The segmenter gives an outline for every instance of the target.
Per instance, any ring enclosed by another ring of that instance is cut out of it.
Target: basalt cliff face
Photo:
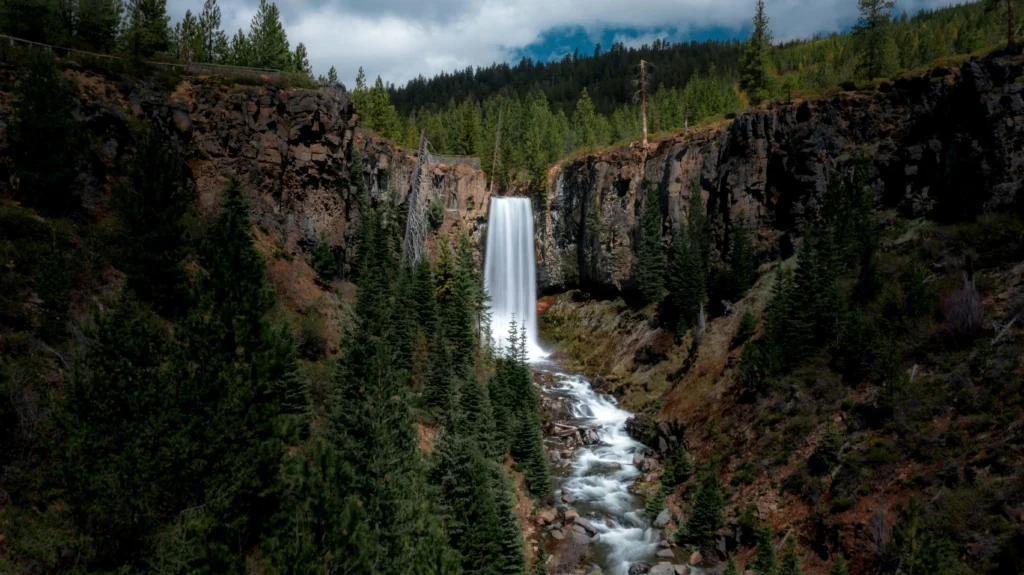
[[[248,194],[253,222],[273,238],[279,249],[296,256],[306,254],[321,241],[328,241],[345,270],[353,255],[353,239],[359,218],[358,192],[352,182],[354,157],[361,157],[363,176],[371,202],[391,202],[403,209],[411,189],[416,159],[411,152],[357,126],[358,115],[347,93],[341,89],[308,90],[226,84],[206,78],[181,81],[170,92],[154,83],[71,68],[63,72],[78,88],[79,100],[76,113],[89,137],[92,160],[83,165],[80,180],[86,185],[82,204],[97,215],[108,209],[111,190],[122,181],[133,149],[140,119],[166,134],[187,162],[203,215],[217,210],[221,193],[229,177],[237,177]],[[488,192],[486,174],[465,166],[429,165],[424,171],[435,193],[447,207],[441,230],[467,229],[478,238],[486,219]],[[14,87],[24,72],[13,66],[0,67],[0,107],[6,122],[13,102]],[[9,146],[0,121],[0,151]],[[3,185],[11,185],[9,174],[3,173]]]
[[[841,93],[829,98],[742,113],[728,126],[715,125],[651,144],[646,151],[635,149],[593,154],[566,163],[552,175],[553,184],[547,198],[548,209],[539,213],[538,275],[542,292],[553,293],[571,287],[612,295],[635,290],[634,265],[646,184],[658,189],[666,237],[684,217],[688,198],[698,188],[707,203],[714,238],[713,259],[726,258],[731,231],[744,213],[758,236],[762,260],[770,260],[789,249],[807,217],[812,217],[832,175],[847,173],[854,163],[866,160],[879,207],[897,208],[904,216],[959,220],[1020,203],[1024,178],[1024,88],[1021,59],[995,57],[970,61],[958,69],[937,68],[923,77],[899,80],[872,93]]]

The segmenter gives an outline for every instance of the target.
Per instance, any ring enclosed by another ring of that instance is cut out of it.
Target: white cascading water
[[[660,531],[651,527],[645,518],[641,502],[629,492],[629,487],[641,473],[633,463],[634,455],[646,450],[643,445],[629,437],[625,428],[626,421],[632,414],[617,407],[613,399],[596,393],[584,377],[551,370],[555,380],[551,393],[568,397],[572,402],[574,414],[580,424],[600,426],[597,432],[600,441],[597,445],[581,448],[575,453],[570,473],[562,480],[561,490],[572,494],[572,506],[584,517],[588,518],[599,533],[593,558],[605,573],[612,575],[626,575],[632,563],[652,561],[657,550]],[[542,370],[548,365],[542,364],[535,367]]]
[[[521,327],[525,324],[527,354],[532,361],[547,356],[539,345],[536,309],[536,284],[533,213],[531,202],[528,198],[491,198],[485,261],[485,288],[491,299],[490,305],[492,317],[491,329],[498,350],[506,346],[510,326],[513,320]]]

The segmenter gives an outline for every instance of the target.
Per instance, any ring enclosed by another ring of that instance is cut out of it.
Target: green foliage
[[[735,560],[733,556],[729,556],[724,570],[723,575],[739,575],[737,566]]]
[[[322,236],[310,255],[311,261],[311,266],[316,275],[317,282],[328,287],[335,278],[337,274],[337,261],[330,243]]]
[[[269,3],[265,0],[261,0],[257,10],[251,21],[248,42],[251,50],[250,54],[251,58],[247,65],[256,67],[280,70],[292,70],[292,58],[286,33],[281,22],[279,11],[275,3]]]
[[[360,75],[357,79],[356,87],[353,93],[353,100],[362,125],[395,142],[402,138],[402,129],[401,120],[396,109],[392,104],[388,90],[379,76],[372,88],[367,87],[360,67]]]
[[[840,553],[838,554],[831,567],[829,571],[829,575],[848,575],[848,570],[844,556]]]
[[[443,200],[435,197],[430,201],[426,215],[428,224],[432,230],[437,230],[443,225],[445,216],[445,208]]]
[[[732,343],[735,346],[741,345],[755,335],[757,328],[757,321],[755,316],[749,311],[745,311],[741,318],[741,320],[736,333],[733,338]]]
[[[758,539],[754,558],[749,567],[756,575],[778,575],[778,567],[774,543],[774,535],[770,527],[766,525],[758,529],[757,538]]]
[[[778,575],[801,575],[800,560],[797,551],[795,538],[790,537],[787,541],[781,561],[780,567],[778,571]]]
[[[843,444],[843,438],[833,424],[829,421],[826,426],[822,437],[808,461],[808,469],[812,475],[822,475],[826,473],[831,472],[840,461],[840,456]]]
[[[724,526],[722,511],[724,500],[715,472],[709,470],[703,479],[689,519],[686,524],[684,533],[686,540],[705,549],[711,549],[714,544],[714,538],[717,531]]]
[[[740,86],[748,95],[752,103],[757,103],[770,97],[773,91],[773,84],[771,59],[772,37],[765,11],[764,0],[757,0],[756,11],[753,20],[753,29],[744,49],[743,57],[740,67]]]
[[[758,276],[751,231],[745,214],[740,214],[733,227],[730,248],[729,276],[728,295],[733,302],[743,298],[748,290],[754,285]]]
[[[126,20],[122,37],[122,43],[126,52],[133,58],[151,57],[154,53],[166,50],[170,44],[170,37],[168,25],[169,19],[166,10],[166,0],[126,0]]]
[[[662,215],[660,194],[656,186],[647,184],[645,197],[641,219],[641,234],[639,246],[637,250],[636,269],[634,273],[641,293],[648,302],[659,302],[664,292],[665,276],[665,251],[662,238]]]
[[[593,148],[598,142],[598,130],[596,114],[593,104],[585,87],[584,88],[576,105],[575,111],[572,116],[572,126],[574,137],[574,147],[577,149],[587,150]]]
[[[304,44],[300,42],[296,47],[295,51],[292,55],[290,68],[294,71],[298,73],[311,78],[312,76],[312,70],[309,63],[307,50]],[[336,72],[334,83],[337,82]]]
[[[645,508],[645,513],[648,518],[653,519],[665,508],[665,500],[670,493],[670,489],[666,484],[661,484],[655,494],[646,501]]]
[[[116,0],[78,0],[77,9],[76,44],[80,43],[86,48],[102,52],[111,52],[115,51],[119,24],[120,24],[124,7],[122,3]]]
[[[688,481],[692,474],[693,468],[691,461],[688,454],[685,449],[677,448],[671,456],[666,460],[661,480],[662,484],[673,489],[677,486]]]
[[[84,143],[75,113],[77,106],[77,95],[74,87],[61,73],[47,55],[37,55],[30,61],[29,74],[16,85],[13,120],[9,129],[11,141],[11,155],[14,162],[14,174],[18,182],[16,193],[23,205],[34,208],[45,215],[58,216],[72,215],[80,210],[80,185],[76,181],[83,156]]]
[[[859,66],[869,79],[890,76],[896,67],[896,46],[890,32],[890,26],[892,11],[895,6],[895,0],[858,0],[858,8],[860,12],[860,17],[854,29],[855,36],[859,38],[862,45]]]
[[[158,310],[173,315],[181,309],[186,300],[186,278],[185,265],[190,246],[187,241],[185,218],[195,195],[185,178],[182,161],[178,155],[166,147],[159,135],[151,131],[143,135],[130,167],[128,180],[115,188],[114,203],[124,231],[122,267],[128,277],[128,286],[143,300],[149,302]]]
[[[937,536],[929,529],[922,516],[922,506],[916,499],[912,499],[909,503],[905,518],[893,528],[893,559],[908,572],[934,573],[940,575],[956,575],[964,572],[959,560],[960,553],[956,545],[949,541]]]

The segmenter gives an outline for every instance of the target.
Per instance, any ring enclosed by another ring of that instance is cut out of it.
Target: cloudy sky
[[[576,49],[589,54],[598,41],[606,48],[616,39],[635,46],[660,38],[679,40],[740,37],[748,30],[755,0],[277,0],[291,45],[305,42],[315,74],[323,74],[334,64],[343,82],[350,87],[360,65],[371,79],[378,75],[399,85],[420,74],[428,76],[444,71],[519,59],[523,55],[545,60],[557,58]],[[856,0],[765,0],[775,40],[787,40],[847,28],[856,21]],[[260,0],[218,0],[223,14],[222,26],[230,35],[240,28],[246,30]],[[919,10],[953,4],[954,0],[901,0],[896,8],[912,14]],[[189,9],[198,13],[204,0],[171,0],[167,5],[174,23]]]

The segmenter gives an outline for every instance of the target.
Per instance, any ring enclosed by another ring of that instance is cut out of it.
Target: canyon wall
[[[832,174],[848,174],[853,163],[866,160],[877,195],[876,205],[899,210],[904,216],[960,219],[1022,203],[1021,185],[1024,180],[1024,88],[1021,59],[994,57],[970,61],[958,69],[937,68],[925,76],[898,80],[871,93],[841,93],[828,98],[741,113],[727,126],[714,125],[651,144],[647,150],[631,149],[592,154],[569,162],[553,173],[546,211],[539,211],[538,275],[542,292],[551,293],[578,286],[596,293],[617,294],[635,289],[634,265],[646,185],[657,186],[666,237],[684,219],[687,201],[695,189],[700,191],[708,207],[714,238],[713,259],[726,259],[731,231],[743,213],[757,233],[761,260],[770,260],[789,250],[807,218],[812,217]]]

